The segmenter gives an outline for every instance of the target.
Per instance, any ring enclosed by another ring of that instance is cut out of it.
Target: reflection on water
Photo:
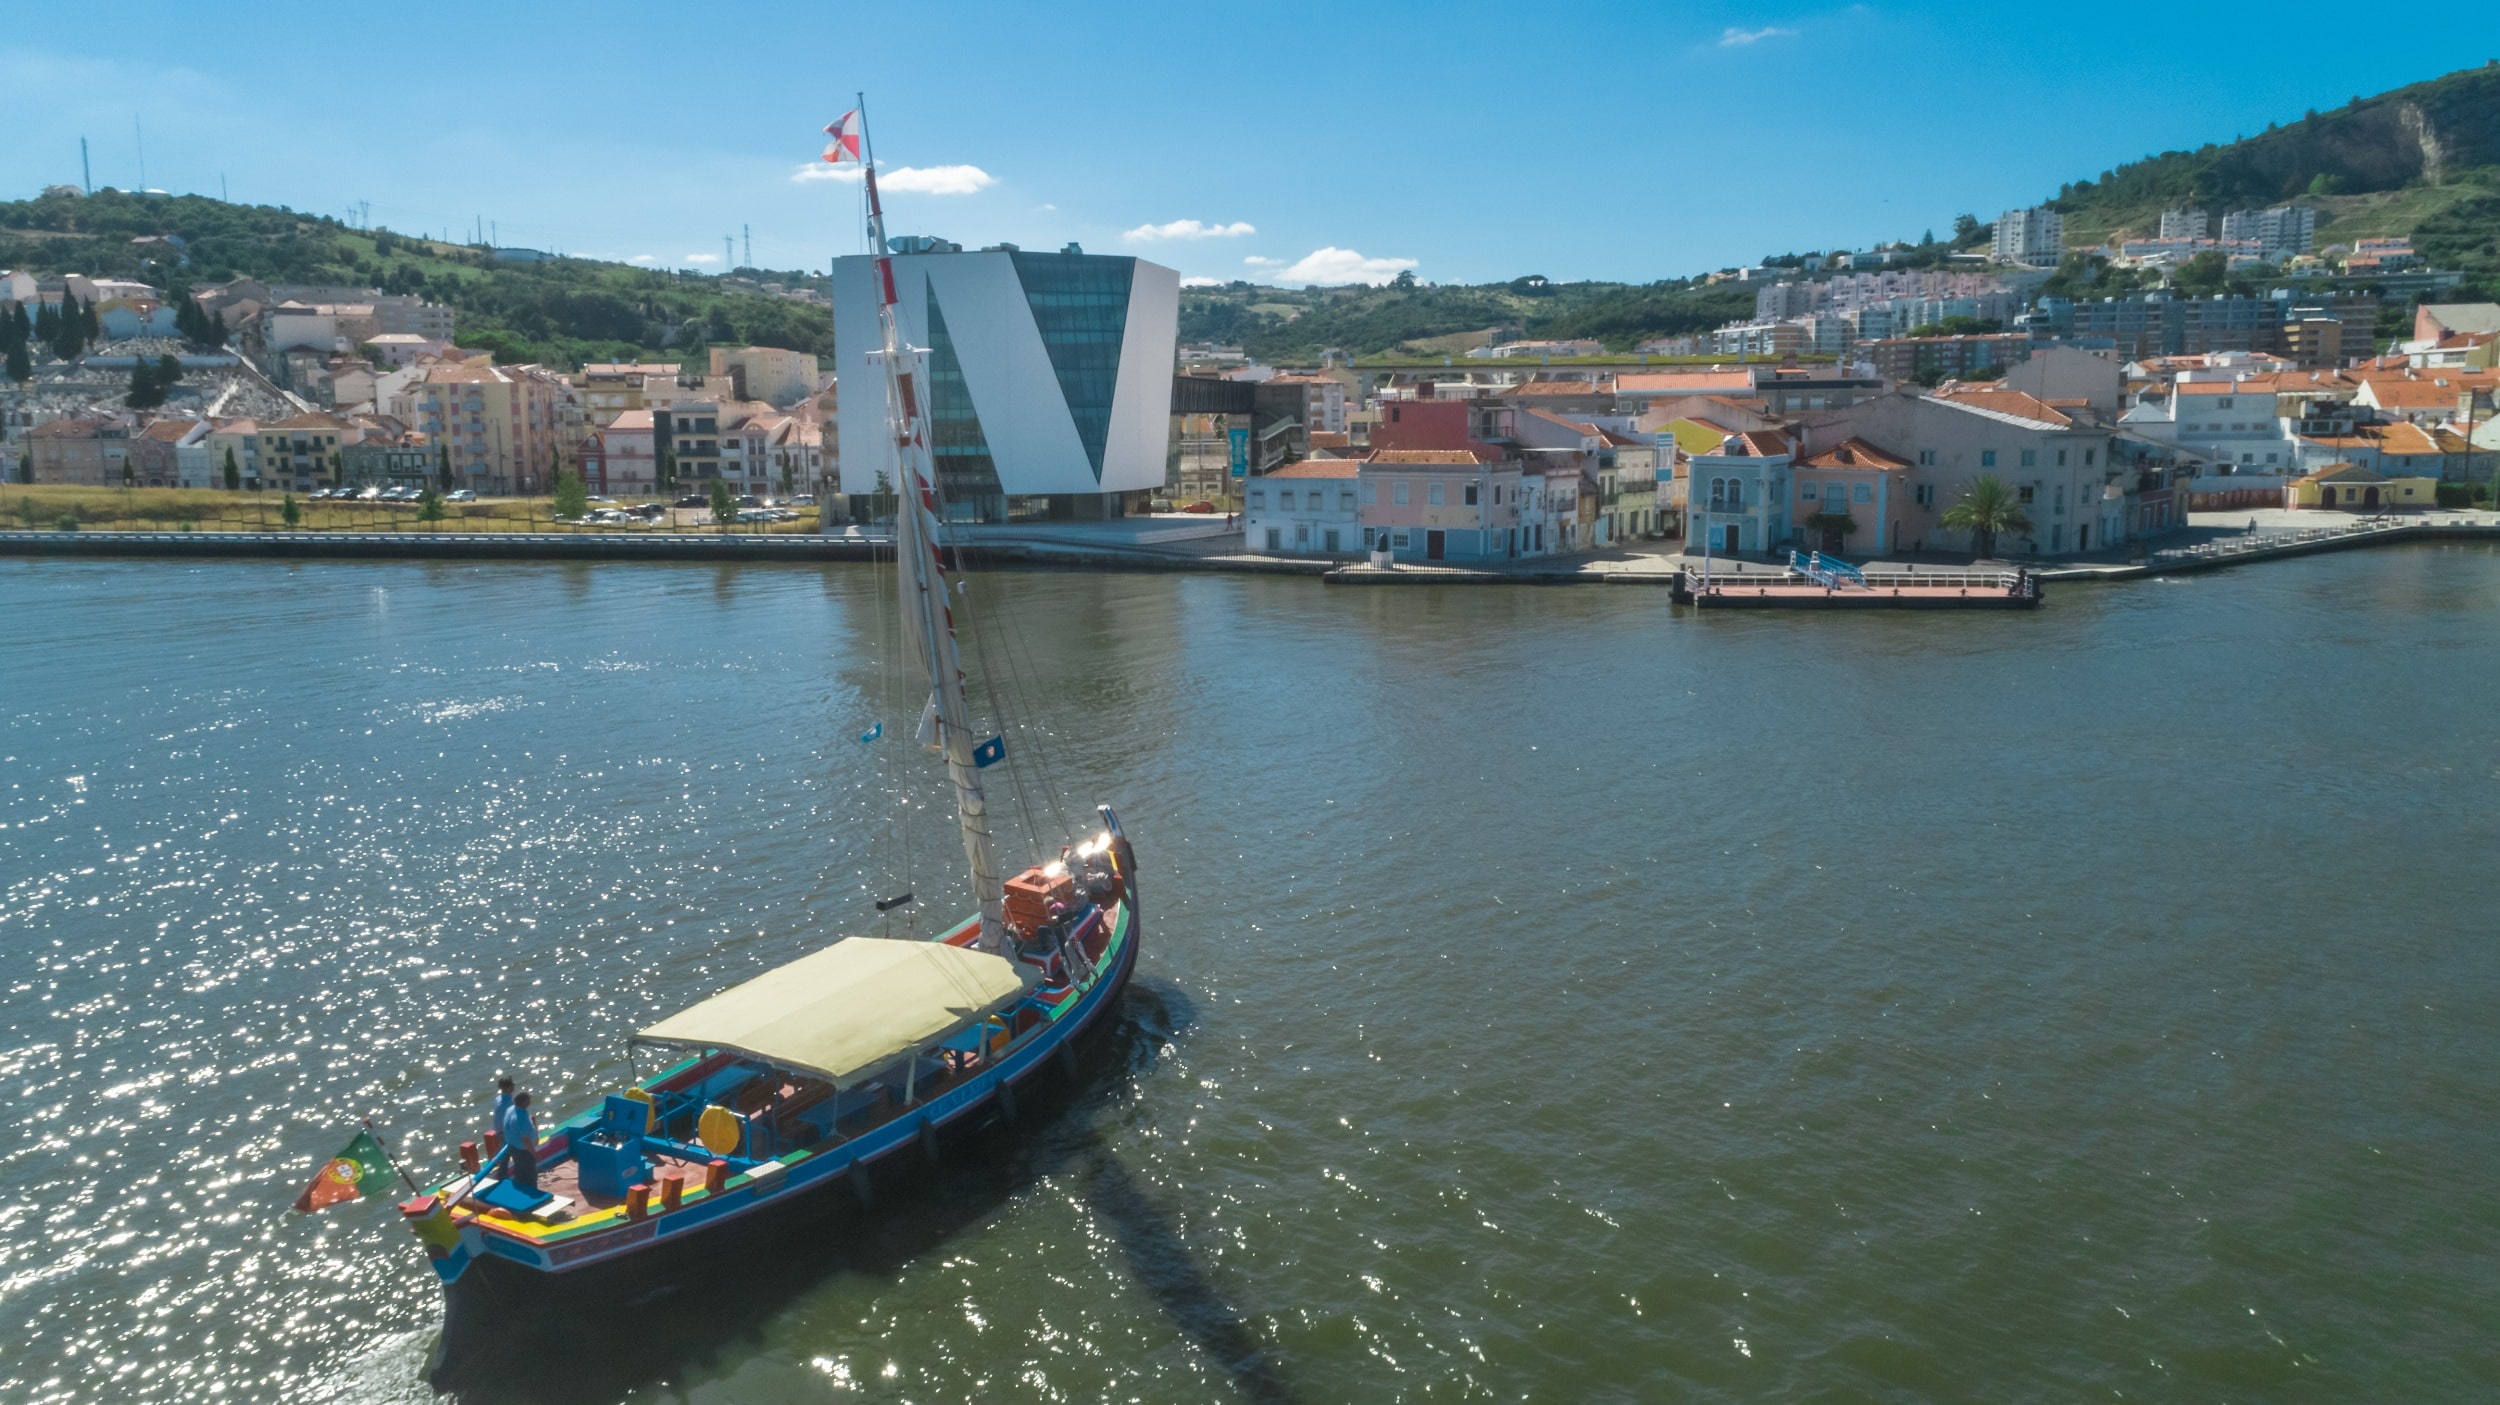
[[[980,578],[967,613],[986,621],[1035,803],[998,811],[1011,848],[1045,844],[1107,799],[1139,840],[1150,927],[1124,1038],[1086,1095],[1010,1150],[899,1205],[883,1230],[524,1348],[601,1368],[559,1382],[572,1399],[1134,1399],[1943,1397],[2474,1398],[2500,1325],[2500,1139],[2486,1107],[2500,1056],[2500,964],[2482,917],[2500,784],[2479,743],[2500,685],[2500,555],[2447,546],[2318,558],[2171,585],[2063,592],[2023,619],[1702,619],[1639,591],[1329,590],[1307,582],[1061,574]],[[565,1109],[615,1086],[633,1027],[847,931],[910,929],[870,905],[903,878],[942,916],[961,857],[935,781],[905,741],[919,702],[883,647],[891,583],[856,568],[0,563],[0,1076],[25,1130],[0,1151],[0,1399],[422,1399],[440,1293],[385,1207],[294,1217],[283,1207],[361,1115],[422,1169],[442,1170],[507,1070]]]

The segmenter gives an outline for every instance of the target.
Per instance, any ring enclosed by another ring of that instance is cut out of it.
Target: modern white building
[[[2052,207],[2045,206],[2005,211],[1999,216],[1993,231],[1992,256],[1997,263],[2054,267],[2063,256],[2062,215]]]
[[[1177,271],[1130,257],[1087,255],[1072,245],[1054,255],[1001,247],[968,253],[929,239],[894,240],[895,244],[944,250],[898,254],[892,259],[901,332],[913,347],[928,351],[927,393],[938,488],[948,515],[956,520],[1005,521],[1013,499],[1043,499],[1051,517],[1118,516],[1164,485],[1177,337]],[[883,385],[883,372],[869,357],[880,344],[872,256],[855,255],[835,261],[834,292],[838,379],[854,387]],[[841,486],[863,513],[882,473],[891,485],[896,472],[883,395],[854,393],[837,418]]]

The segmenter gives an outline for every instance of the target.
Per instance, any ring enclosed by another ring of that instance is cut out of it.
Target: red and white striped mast
[[[934,726],[934,737],[923,736],[943,755],[956,794],[959,823],[980,914],[980,945],[988,951],[1007,954],[1002,888],[974,748],[949,591],[950,575],[938,550],[938,518],[928,426],[919,390],[927,352],[906,346],[900,330],[893,256],[886,239],[871,144],[866,140],[863,93],[856,108],[825,130],[833,139],[823,154],[828,163],[857,163],[863,172],[882,345],[872,356],[884,369],[889,426],[899,471],[895,531],[902,617],[933,687],[925,727]]]

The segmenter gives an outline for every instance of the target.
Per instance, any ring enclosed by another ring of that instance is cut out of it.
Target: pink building
[[[601,495],[649,495],[656,492],[656,433],[651,410],[632,410],[619,413],[614,420],[584,443],[581,459],[587,485]]]
[[[1905,511],[1913,507],[1909,463],[1854,436],[1795,462],[1789,520],[1801,527],[1804,547],[1846,557],[1883,557],[1898,549]],[[1928,515],[1922,507],[1913,514],[1922,527]]]
[[[1466,449],[1379,450],[1361,464],[1357,477],[1364,547],[1368,550],[1382,546],[1429,561],[1452,560],[1478,561],[1512,559],[1525,553],[1520,539],[1521,475],[1516,461],[1484,462]]]

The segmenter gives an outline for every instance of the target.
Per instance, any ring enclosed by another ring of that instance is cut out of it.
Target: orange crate
[[[1007,880],[1003,886],[1006,921],[1028,932],[1047,920],[1049,906],[1053,901],[1073,906],[1075,891],[1073,878],[1065,873],[1051,877],[1044,867],[1036,866]]]

